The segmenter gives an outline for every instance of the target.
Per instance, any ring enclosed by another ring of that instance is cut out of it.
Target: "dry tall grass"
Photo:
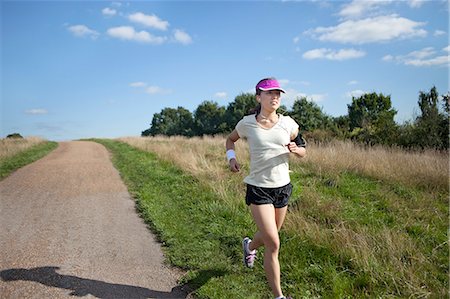
[[[326,144],[309,144],[307,157],[301,160],[292,159],[291,163],[312,163],[318,172],[322,172],[338,174],[344,171],[350,171],[389,182],[398,182],[408,185],[417,185],[434,188],[447,189],[449,184],[449,157],[447,153],[430,150],[419,152],[408,152],[398,149],[379,146],[371,147],[364,147],[351,142],[336,141]],[[226,172],[225,147],[225,137],[220,136],[216,137],[193,138],[173,137],[133,137],[121,138],[121,140],[141,149],[157,153],[161,158],[172,161],[184,169],[197,176],[222,179]],[[236,144],[236,152],[240,163],[244,164],[244,168],[248,163],[248,144],[239,140]]]
[[[224,200],[228,199],[229,186],[230,181],[241,185],[245,168],[248,164],[249,157],[247,149],[248,145],[243,142],[236,143],[236,152],[244,169],[238,176],[230,176],[224,154],[225,139],[221,136],[215,137],[197,137],[193,138],[173,137],[160,137],[129,137],[121,138],[120,140],[142,150],[156,153],[161,158],[165,160],[171,161],[183,169],[205,182]],[[228,179],[224,180],[225,176]]]
[[[41,143],[45,141],[44,139],[37,137],[29,137],[25,138],[6,138],[0,139],[0,161],[8,157],[12,156],[25,150],[33,146]]]
[[[334,141],[334,142],[323,144],[312,144],[308,152],[308,156],[305,160],[312,163],[319,169],[327,172],[338,173],[345,171],[351,171],[385,181],[389,182],[399,182],[408,185],[416,185],[434,188],[444,189],[448,188],[449,182],[449,157],[447,152],[441,152],[433,150],[427,150],[420,152],[407,152],[399,148],[391,148],[380,146],[367,147],[355,144],[349,141]]]

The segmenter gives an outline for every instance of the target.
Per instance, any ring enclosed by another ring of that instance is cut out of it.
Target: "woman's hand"
[[[298,155],[300,157],[304,157],[306,155],[306,151],[305,147],[300,147],[293,141],[288,144],[287,145],[288,148],[290,152],[291,152]]]
[[[240,170],[240,166],[236,160],[236,158],[235,160],[234,158],[229,161],[229,167],[232,172],[239,172]]]

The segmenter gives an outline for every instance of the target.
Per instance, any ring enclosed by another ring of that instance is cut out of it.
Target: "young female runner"
[[[277,114],[277,110],[280,106],[281,98],[281,93],[285,93],[275,78],[265,78],[256,84],[256,99],[259,104],[254,114],[246,116],[240,120],[226,141],[226,147],[230,170],[234,172],[241,171],[234,150],[236,141],[241,138],[246,138],[249,144],[250,156],[250,174],[243,180],[247,185],[246,200],[258,229],[252,239],[245,237],[243,243],[244,264],[248,267],[253,267],[256,251],[259,247],[264,246],[264,268],[268,282],[276,299],[284,298],[281,288],[280,277],[280,267],[278,257],[280,245],[279,232],[286,216],[288,200],[292,192],[292,186],[290,182],[288,161],[290,153],[303,158],[306,153],[306,145],[298,130],[299,126],[291,117]]]

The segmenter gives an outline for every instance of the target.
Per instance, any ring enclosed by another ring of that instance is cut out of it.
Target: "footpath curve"
[[[79,297],[116,298],[188,298],[187,290],[176,284],[182,273],[165,265],[161,247],[135,210],[135,205],[117,171],[112,164],[107,150],[100,144],[86,141],[61,142],[58,148],[45,157],[18,170],[0,182],[0,290],[1,298],[67,298]]]

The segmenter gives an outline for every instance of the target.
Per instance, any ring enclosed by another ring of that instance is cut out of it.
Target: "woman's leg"
[[[287,206],[286,206],[282,208],[275,208],[275,215],[278,232],[280,230],[284,222],[287,212]]]
[[[287,205],[286,207],[280,208],[275,208],[275,219],[278,232],[279,231],[284,223],[285,217],[287,213]],[[259,249],[258,248],[264,245],[264,243],[260,233],[258,230],[254,236],[249,246],[249,250]]]
[[[281,296],[282,294],[280,280],[280,268],[278,259],[279,247],[280,245],[278,232],[281,227],[285,217],[287,208],[275,209],[273,205],[270,204],[258,205],[251,204],[250,207],[254,220],[258,228],[258,230],[248,248],[252,250],[264,245],[265,249],[264,254],[264,268],[268,282],[275,297]]]

